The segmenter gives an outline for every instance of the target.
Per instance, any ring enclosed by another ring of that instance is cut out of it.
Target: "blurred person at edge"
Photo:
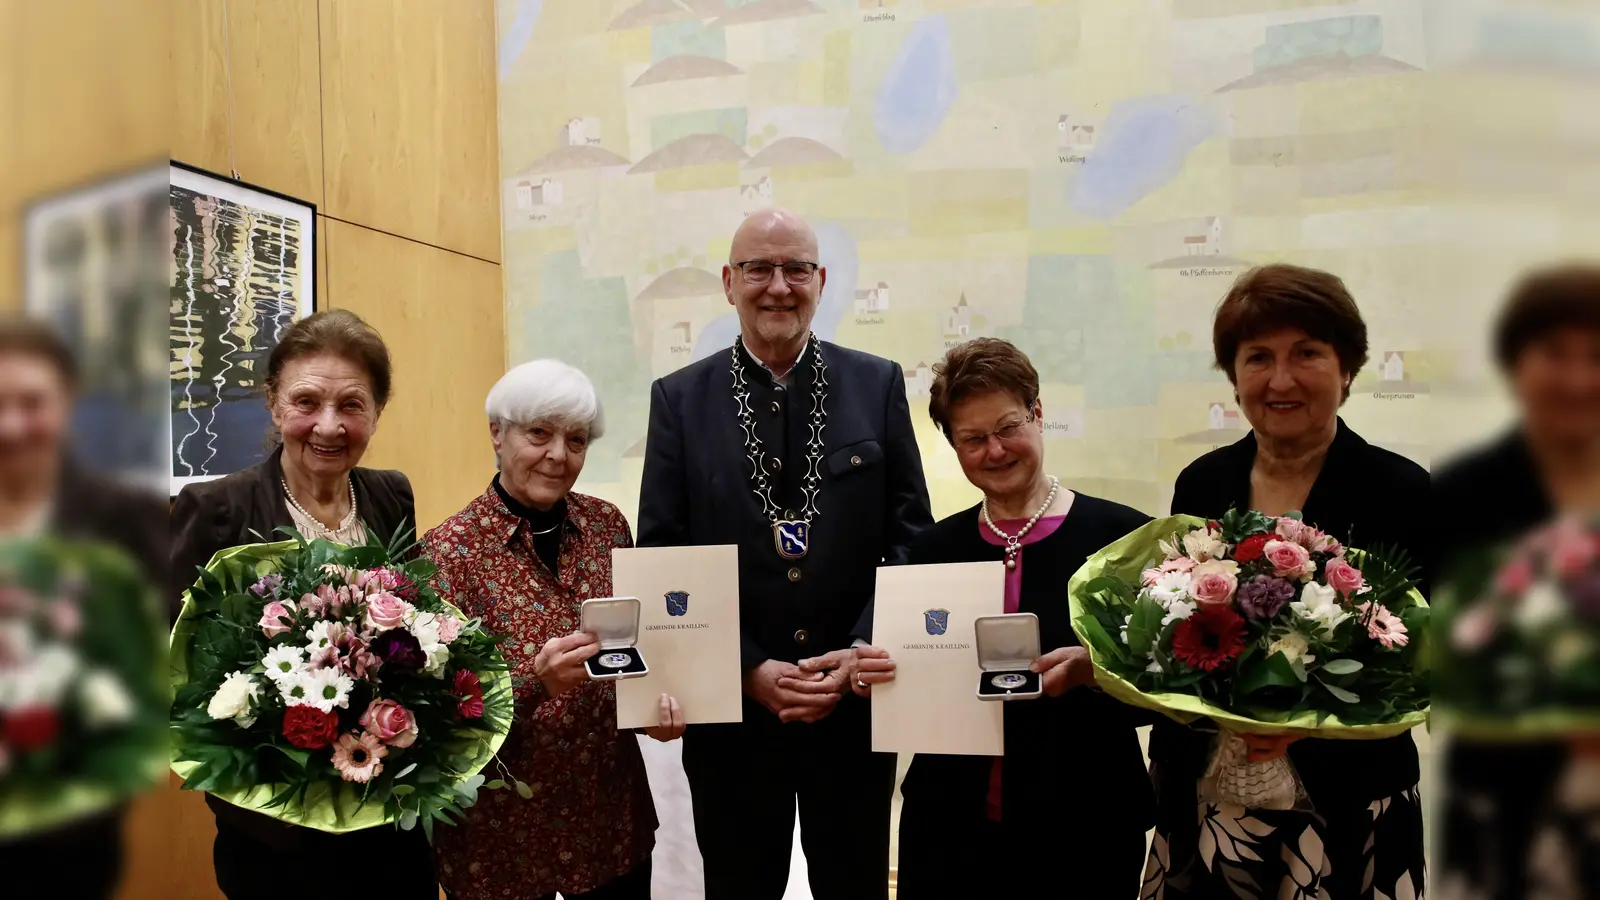
[[[412,485],[402,472],[358,467],[391,395],[392,374],[389,350],[376,330],[348,310],[334,309],[313,314],[286,329],[267,360],[264,382],[273,423],[279,434],[278,444],[265,461],[220,479],[187,485],[175,500],[171,515],[174,596],[180,595],[217,551],[235,546],[279,540],[278,527],[293,527],[308,540],[323,539],[347,545],[363,543],[369,533],[388,541],[401,526],[414,531],[416,518]],[[319,890],[332,893],[358,892],[387,900],[438,900],[431,845],[420,827],[406,832],[385,825],[338,835],[293,825],[206,795],[217,821],[212,860],[218,885],[229,900],[275,900],[285,893],[280,878],[301,878],[328,860],[366,860],[373,864],[337,866],[335,875],[318,877]]]
[[[131,555],[154,586],[164,583],[167,561],[165,511],[160,498],[88,471],[74,461],[68,447],[77,382],[77,365],[71,350],[53,329],[33,319],[10,315],[0,318],[0,541],[50,534],[110,544]],[[44,833],[0,844],[0,873],[43,872],[52,898],[111,898],[122,875],[122,824],[125,807],[118,807]]]
[[[1464,542],[1441,548],[1442,572],[1451,572],[1452,560],[1511,541],[1560,514],[1600,511],[1600,263],[1572,263],[1533,270],[1514,287],[1494,331],[1493,353],[1517,403],[1518,421],[1500,436],[1440,466],[1433,479],[1434,521],[1473,523]],[[1574,735],[1570,740],[1488,744],[1455,738],[1445,750],[1439,895],[1501,900],[1600,897],[1600,735]]]
[[[1248,271],[1237,280],[1215,312],[1213,334],[1215,365],[1227,375],[1251,432],[1235,443],[1204,454],[1179,472],[1170,512],[1220,520],[1231,507],[1277,516],[1293,511],[1340,542],[1402,548],[1422,570],[1417,587],[1427,595],[1431,534],[1416,521],[1430,515],[1428,471],[1409,459],[1369,443],[1349,427],[1338,414],[1369,354],[1367,327],[1344,281],[1329,272],[1278,263]],[[1146,887],[1169,899],[1319,897],[1353,900],[1423,895],[1426,865],[1418,751],[1411,733],[1380,740],[1291,739],[1245,736],[1254,761],[1288,755],[1303,784],[1313,810],[1248,810],[1257,824],[1237,847],[1228,832],[1242,809],[1208,803],[1197,806],[1196,784],[1210,757],[1216,728],[1207,718],[1185,727],[1163,716],[1150,733],[1149,755],[1157,796],[1157,825],[1147,865]]]

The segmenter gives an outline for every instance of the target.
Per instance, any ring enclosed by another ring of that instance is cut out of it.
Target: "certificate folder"
[[[637,649],[650,666],[648,676],[617,681],[617,724],[619,729],[650,727],[659,724],[659,699],[664,692],[678,699],[687,724],[738,722],[742,720],[742,686],[737,549],[736,545],[613,549],[613,593],[619,597],[636,597],[641,601]]]
[[[997,756],[1003,754],[1003,704],[986,702],[975,695],[973,686],[980,671],[973,623],[978,617],[1003,613],[1004,569],[1001,562],[882,567],[878,571],[873,626],[873,645],[887,650],[896,664],[896,680],[872,687],[872,747],[873,751]]]

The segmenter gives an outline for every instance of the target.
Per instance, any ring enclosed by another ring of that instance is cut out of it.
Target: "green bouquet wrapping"
[[[20,838],[61,827],[108,810],[159,784],[166,766],[165,712],[169,699],[162,662],[165,645],[165,618],[155,589],[126,554],[110,545],[54,538],[39,538],[0,543],[0,841]]]
[[[429,582],[437,570],[426,558],[409,558],[400,540],[347,547],[321,540],[308,542],[287,528],[293,540],[235,547],[217,553],[188,592],[170,641],[172,767],[187,789],[209,791],[230,803],[298,825],[338,834],[393,822],[408,831],[420,822],[431,839],[434,821],[454,823],[484,784],[483,771],[510,732],[513,704],[508,668],[495,638],[441,599]]]
[[[1220,729],[1219,741],[1201,784],[1201,798],[1256,808],[1304,807],[1304,789],[1288,758],[1252,764],[1243,734],[1370,740],[1393,737],[1427,721],[1429,705],[1427,638],[1430,609],[1412,582],[1405,554],[1393,551],[1349,549],[1293,514],[1279,518],[1237,509],[1215,522],[1182,515],[1155,520],[1093,555],[1069,584],[1073,628],[1092,659],[1098,686],[1120,701],[1162,713],[1183,725],[1210,718]]]

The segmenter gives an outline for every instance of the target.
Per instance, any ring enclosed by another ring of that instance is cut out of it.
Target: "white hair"
[[[489,420],[511,425],[525,425],[541,420],[565,427],[587,426],[590,440],[601,438],[604,430],[604,412],[596,390],[587,376],[579,369],[554,359],[540,359],[521,364],[508,371],[489,391],[485,405]]]

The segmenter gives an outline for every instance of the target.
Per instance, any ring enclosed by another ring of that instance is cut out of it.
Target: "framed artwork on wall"
[[[218,478],[260,462],[267,453],[273,426],[265,400],[263,379],[268,358],[284,329],[317,310],[316,277],[317,228],[314,204],[173,161],[170,166],[170,280],[169,483],[173,496],[186,484]]]
[[[168,173],[166,163],[159,161],[34,200],[25,210],[22,247],[22,305],[32,315],[51,324],[73,350],[79,372],[78,401],[71,429],[71,447],[76,460],[92,469],[158,491],[170,482],[168,423],[169,372],[166,289]]]

